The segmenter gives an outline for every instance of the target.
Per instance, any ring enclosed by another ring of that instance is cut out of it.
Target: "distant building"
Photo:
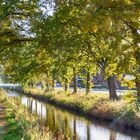
[[[95,88],[97,84],[98,85],[103,88],[108,88],[108,85],[107,80],[105,80],[101,74],[97,74],[97,76],[94,76],[92,80],[93,84],[94,86],[95,84]],[[116,90],[117,89],[121,89],[121,82],[115,79]]]

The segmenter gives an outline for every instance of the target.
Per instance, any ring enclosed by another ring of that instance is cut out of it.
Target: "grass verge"
[[[31,114],[26,108],[21,105],[20,105],[18,101],[11,98],[7,98],[3,90],[0,90],[0,103],[2,103],[6,108],[6,117],[5,115],[8,125],[7,129],[7,133],[4,137],[3,140],[52,140],[53,138],[52,134],[48,129],[41,127],[38,120],[36,115]]]

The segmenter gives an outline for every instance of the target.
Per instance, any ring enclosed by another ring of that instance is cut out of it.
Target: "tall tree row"
[[[140,95],[140,47],[139,43],[140,37],[140,25],[139,21],[140,17],[140,4],[139,0],[120,0],[116,1],[110,0],[87,0],[89,1],[81,0],[73,0],[69,1],[65,0],[57,1],[51,1],[47,0],[45,4],[40,1],[27,2],[17,1],[16,0],[11,8],[14,8],[15,13],[9,10],[5,13],[11,12],[8,14],[14,16],[12,23],[10,17],[5,16],[3,9],[2,14],[4,19],[8,18],[4,27],[8,27],[10,30],[9,34],[5,30],[4,37],[0,37],[3,42],[3,49],[8,49],[5,43],[8,39],[8,46],[11,46],[11,41],[14,46],[10,48],[2,57],[3,63],[5,66],[5,71],[13,77],[16,81],[25,83],[32,80],[36,79],[45,81],[45,88],[49,91],[53,88],[55,80],[59,80],[64,86],[66,92],[71,81],[73,81],[74,90],[73,93],[77,93],[77,77],[83,73],[86,74],[86,93],[90,93],[91,83],[91,76],[95,75],[101,71],[102,71],[103,76],[107,81],[109,89],[109,96],[111,100],[118,99],[115,84],[115,80],[121,75],[129,74],[135,77],[135,82],[138,98]],[[18,38],[18,42],[15,46],[15,41],[11,36],[11,32],[14,33],[14,37]],[[52,6],[52,8],[51,14],[45,14],[43,13]],[[6,2],[1,3],[1,8],[4,5],[9,6]],[[28,29],[24,30],[27,26],[23,25],[28,23]],[[13,53],[15,53],[16,59],[16,63],[14,58]],[[41,10],[47,3],[47,5],[43,11]],[[24,36],[23,33],[21,27],[24,31]]]

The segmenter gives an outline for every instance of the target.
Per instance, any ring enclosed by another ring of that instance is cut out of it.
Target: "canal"
[[[13,91],[7,90],[8,99],[9,98],[14,98],[14,100],[19,100],[21,104],[25,106],[29,109],[31,113],[35,113],[44,125],[44,126],[48,127],[51,131],[55,133],[56,134],[55,138],[60,136],[57,136],[59,132],[63,134],[64,136],[64,140],[140,140],[140,132],[129,129],[120,129],[122,128],[116,126],[116,129],[113,125],[113,123],[106,122],[93,119],[82,116],[72,112],[68,111],[65,109],[54,106],[49,104],[50,103],[45,103],[24,95],[21,93]]]

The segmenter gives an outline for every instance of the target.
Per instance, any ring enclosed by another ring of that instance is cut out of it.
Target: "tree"
[[[77,76],[85,71],[87,75],[86,80],[86,93],[90,92],[91,75],[102,71],[103,76],[107,80],[109,89],[109,95],[111,100],[119,99],[118,98],[116,93],[115,80],[119,75],[127,74],[126,73],[134,75],[136,79],[137,94],[139,98],[140,90],[140,80],[139,75],[140,71],[139,44],[140,35],[138,30],[139,28],[139,0],[132,1],[130,0],[120,0],[116,1],[108,0],[104,1],[100,0],[94,0],[84,1],[79,0],[75,1],[54,1],[55,3],[54,10],[52,15],[47,15],[42,12],[38,1],[28,2],[20,2],[16,1],[9,11],[2,12],[3,18],[2,18],[5,29],[0,33],[2,47],[1,54],[11,54],[11,52],[19,53],[17,56],[17,62],[16,66],[12,66],[15,62],[11,55],[5,55],[2,60],[9,60],[10,65],[9,66],[12,76],[29,79],[34,75],[34,78],[41,74],[45,75],[46,86],[48,87],[48,92],[50,87],[54,88],[54,80],[61,80],[65,86],[65,91],[67,91],[68,84],[73,78],[74,84],[74,93],[77,93]],[[28,31],[32,34],[27,34],[23,35],[21,32],[25,25],[17,23],[18,19],[21,22],[24,17],[27,23],[31,27]],[[130,54],[132,58],[124,65],[124,63]],[[4,3],[0,6],[8,6],[9,4]],[[19,13],[12,13],[13,8]],[[23,50],[27,56],[23,56]],[[14,19],[11,21],[9,15]],[[26,9],[25,4],[29,4]],[[31,12],[33,12],[33,15],[31,19]],[[133,63],[129,63],[133,58]],[[33,54],[31,58],[29,54]],[[8,70],[8,66],[4,67]],[[14,74],[11,70],[15,70]],[[14,25],[12,27],[8,25]],[[30,42],[30,45],[26,42]],[[21,60],[25,58],[25,61]]]

